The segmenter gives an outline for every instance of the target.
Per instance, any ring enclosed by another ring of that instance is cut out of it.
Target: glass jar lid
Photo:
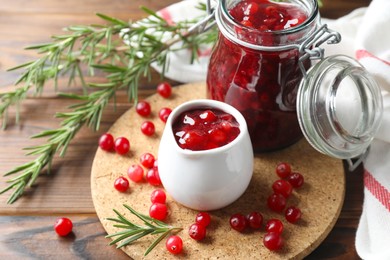
[[[312,146],[320,152],[339,159],[347,159],[356,157],[362,155],[366,150],[370,144],[380,125],[383,107],[381,92],[379,86],[366,70],[362,66],[359,62],[347,56],[341,55],[336,55],[325,58],[309,69],[307,75],[301,82],[297,96],[297,111],[299,123],[306,138]]]

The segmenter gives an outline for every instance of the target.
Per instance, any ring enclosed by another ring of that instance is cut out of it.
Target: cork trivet
[[[341,161],[322,155],[315,150],[304,139],[286,149],[275,152],[255,155],[254,172],[250,185],[244,195],[231,205],[220,210],[210,212],[213,220],[207,230],[207,237],[199,243],[188,236],[188,228],[194,221],[194,217],[198,212],[187,208],[177,203],[168,195],[167,202],[170,212],[166,222],[175,226],[180,226],[185,229],[178,234],[182,237],[184,244],[184,251],[176,258],[185,259],[301,259],[310,253],[323,241],[334,225],[339,215],[344,198],[345,182],[343,167]],[[136,114],[135,109],[130,109],[113,124],[109,131],[114,137],[125,136],[131,141],[131,150],[128,155],[122,156],[97,149],[92,168],[91,181],[92,197],[97,214],[108,235],[120,230],[105,218],[116,216],[112,209],[117,210],[133,221],[137,220],[122,206],[126,203],[136,210],[147,215],[150,205],[150,193],[157,188],[145,183],[138,184],[130,181],[130,190],[125,193],[120,193],[113,188],[114,180],[120,176],[126,176],[128,167],[133,164],[138,163],[140,155],[145,152],[150,152],[157,156],[159,142],[164,126],[158,117],[158,112],[163,106],[172,108],[188,100],[206,97],[206,89],[203,83],[185,85],[175,88],[171,98],[165,99],[156,94],[147,99],[152,105],[152,114],[148,120],[152,120],[156,127],[156,133],[154,137],[148,137],[143,135],[140,130],[140,125],[145,119]],[[287,222],[282,214],[271,212],[266,205],[266,199],[272,192],[271,184],[277,179],[275,172],[275,165],[282,160],[290,163],[294,171],[300,171],[305,176],[305,183],[300,189],[294,190],[292,196],[287,200],[287,205],[297,205],[302,211],[302,219],[296,224],[291,224]],[[262,245],[262,239],[265,233],[264,228],[259,231],[248,231],[244,233],[238,233],[230,228],[229,219],[231,215],[238,212],[247,214],[253,211],[258,211],[262,213],[265,219],[277,218],[283,221],[285,225],[283,236],[285,243],[283,248],[277,252],[271,252]],[[121,249],[133,259],[142,259],[145,251],[155,237],[151,236],[140,239],[135,243]],[[173,258],[165,248],[165,239],[145,259],[152,259]]]

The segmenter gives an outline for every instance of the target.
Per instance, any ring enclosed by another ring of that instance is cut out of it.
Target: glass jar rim
[[[310,9],[310,13],[308,13],[308,18],[302,23],[296,26],[286,29],[274,31],[261,31],[254,28],[251,28],[243,25],[234,19],[230,14],[226,4],[226,0],[220,0],[216,8],[215,17],[216,22],[220,31],[225,37],[234,42],[238,44],[255,50],[274,51],[279,51],[295,48],[299,49],[300,43],[307,38],[303,37],[300,42],[276,46],[267,46],[263,45],[255,44],[239,39],[235,35],[222,20],[225,19],[230,23],[236,28],[241,28],[252,31],[255,33],[266,35],[282,36],[294,34],[310,28],[314,24],[319,25],[319,9],[317,0],[308,0],[304,1],[300,0],[294,2],[302,2],[311,3],[312,7],[310,8],[306,5],[307,9]],[[313,28],[312,32],[314,32],[316,28]],[[310,33],[304,35],[310,36]]]
[[[368,148],[380,126],[383,110],[383,102],[380,88],[374,79],[368,72],[359,62],[352,58],[344,55],[334,55],[325,58],[309,69],[306,78],[303,78],[298,89],[296,107],[299,123],[303,133],[307,140],[314,148],[320,152],[339,159],[348,159],[357,157],[363,154]]]

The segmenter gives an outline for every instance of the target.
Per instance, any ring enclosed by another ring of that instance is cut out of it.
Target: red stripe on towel
[[[390,211],[390,192],[382,184],[377,181],[371,173],[366,170],[365,169],[364,176],[364,184],[367,189],[383,204],[388,211]]]
[[[375,59],[384,63],[389,66],[390,66],[390,62],[379,58],[369,52],[365,50],[357,50],[355,54],[357,59],[359,60],[363,58],[367,58],[367,57]]]
[[[158,13],[169,25],[173,25],[174,24],[170,11],[169,12],[168,8],[164,8],[160,10],[159,9]]]

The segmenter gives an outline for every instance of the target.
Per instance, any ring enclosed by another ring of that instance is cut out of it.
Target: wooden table
[[[118,92],[116,112],[112,103],[107,107],[99,132],[93,132],[88,129],[82,129],[74,139],[65,158],[56,158],[50,175],[44,174],[39,177],[35,188],[27,191],[24,197],[12,205],[7,205],[6,201],[10,193],[0,196],[0,259],[24,259],[28,258],[41,259],[57,258],[66,259],[127,259],[123,252],[107,245],[109,241],[104,237],[105,233],[95,213],[90,192],[90,172],[99,136],[111,126],[121,114],[131,107],[124,92]],[[143,4],[153,10],[158,10],[177,1],[173,0],[162,0],[158,1],[148,0],[90,0],[86,1],[70,0],[37,0],[33,1],[15,0],[3,0],[0,6],[0,91],[13,89],[13,82],[18,78],[18,72],[6,72],[7,69],[38,57],[33,51],[22,50],[26,46],[49,41],[52,34],[62,34],[61,28],[70,25],[96,23],[100,21],[93,13],[100,12],[125,20],[136,20],[146,16],[137,8]],[[32,140],[28,137],[44,130],[57,128],[60,121],[54,118],[55,112],[63,111],[74,102],[57,96],[52,87],[48,87],[40,98],[31,96],[20,108],[21,120],[19,124],[14,124],[15,109],[9,114],[10,122],[6,131],[0,131],[0,171],[1,175],[19,165],[34,158],[26,156],[22,148],[33,145],[41,144],[44,140]],[[362,208],[363,197],[362,166],[353,173],[346,173],[347,182],[345,203],[338,222],[327,238],[307,259],[335,258],[340,259],[358,259],[354,244],[355,234]],[[369,5],[369,0],[350,1],[346,0],[323,0],[324,6],[321,11],[323,17],[336,18],[346,14],[356,8]],[[64,238],[58,238],[52,229],[57,216],[66,216],[72,219],[75,226],[73,235]],[[151,90],[159,80],[156,75],[151,82],[141,82],[140,97],[146,97],[155,91]],[[68,89],[65,81],[60,81],[60,91],[80,91],[80,87],[74,86]],[[0,176],[0,189],[4,187],[6,178]]]

